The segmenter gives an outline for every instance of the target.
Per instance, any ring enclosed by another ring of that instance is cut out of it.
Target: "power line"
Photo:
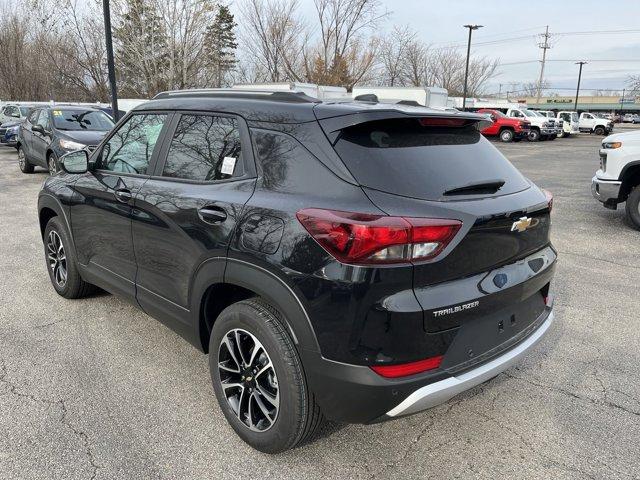
[[[640,62],[640,59],[587,59],[588,62],[632,62],[630,63]],[[499,66],[507,66],[524,64],[535,63],[539,63],[541,60],[528,60],[524,61],[521,61],[504,63],[500,63]],[[574,62],[579,61],[579,59],[547,59],[546,62]]]

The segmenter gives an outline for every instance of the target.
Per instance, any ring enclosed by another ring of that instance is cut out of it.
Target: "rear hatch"
[[[461,220],[463,226],[451,243],[433,260],[414,264],[414,291],[423,309],[425,331],[432,334],[459,327],[458,346],[452,345],[442,365],[453,369],[466,362],[473,362],[510,345],[543,315],[556,255],[550,245],[550,205],[544,193],[521,174],[496,148],[479,133],[481,117],[472,117],[466,114],[443,117],[420,116],[420,112],[396,114],[383,118],[360,114],[353,118],[329,118],[320,122],[338,154],[374,204],[391,216],[439,218]]]

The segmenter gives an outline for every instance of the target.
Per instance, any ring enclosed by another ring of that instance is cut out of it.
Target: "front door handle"
[[[215,206],[206,206],[198,209],[198,215],[201,220],[206,223],[212,224],[216,224],[221,223],[225,221],[227,217],[225,210],[219,207]]]
[[[128,203],[130,202],[132,198],[132,194],[130,190],[126,189],[118,189],[114,191],[114,194],[117,200],[122,203]]]

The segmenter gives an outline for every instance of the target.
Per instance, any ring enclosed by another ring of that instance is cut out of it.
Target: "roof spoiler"
[[[464,112],[449,112],[424,109],[407,110],[394,108],[390,105],[389,109],[381,110],[357,112],[349,114],[319,119],[320,124],[331,143],[334,144],[338,137],[341,130],[353,126],[363,123],[381,120],[394,119],[420,118],[439,119],[448,119],[467,120],[469,124],[475,124],[478,130],[482,130],[493,123],[487,115]]]

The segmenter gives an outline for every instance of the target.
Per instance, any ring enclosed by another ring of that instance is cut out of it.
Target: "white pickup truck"
[[[640,131],[612,134],[604,138],[599,151],[600,161],[600,166],[592,180],[591,194],[607,208],[615,210],[619,203],[626,202],[625,210],[628,223],[633,227],[640,230]]]
[[[613,129],[613,122],[608,119],[599,117],[595,114],[587,112],[580,113],[579,122],[579,128],[580,132],[593,133],[600,135],[605,135],[610,133]]]
[[[556,138],[559,131],[558,125],[556,119],[548,118],[540,113],[526,108],[509,108],[506,113],[507,116],[517,118],[528,121],[531,124],[528,139],[532,141],[544,140],[548,139],[552,140]]]
[[[561,134],[558,136],[566,137],[580,132],[580,123],[578,113],[574,111],[561,111],[557,113],[557,118],[563,121],[563,128]]]

